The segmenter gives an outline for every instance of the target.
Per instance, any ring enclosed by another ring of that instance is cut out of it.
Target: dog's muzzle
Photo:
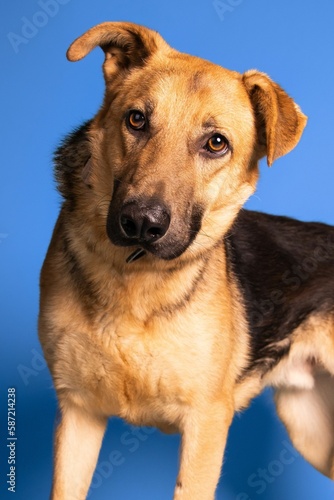
[[[156,196],[152,197],[124,198],[115,193],[110,203],[107,217],[106,230],[108,237],[114,245],[125,247],[135,247],[127,259],[128,263],[139,259],[147,252],[164,260],[171,260],[180,256],[191,244],[200,230],[203,213],[203,208],[197,204],[187,208],[182,216],[176,212],[172,212],[162,199]]]
[[[127,262],[131,262],[145,255],[145,250],[155,253],[156,247],[156,243],[166,235],[170,226],[171,217],[170,212],[166,206],[160,201],[155,199],[141,199],[138,201],[131,200],[127,201],[120,206],[111,202],[108,215],[107,224],[107,232],[108,236],[113,243],[120,246],[136,246],[140,247],[128,257]]]

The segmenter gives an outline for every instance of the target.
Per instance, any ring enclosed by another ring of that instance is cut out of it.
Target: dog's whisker
[[[139,259],[145,255],[146,253],[146,251],[141,248],[138,248],[127,257],[126,262],[127,263],[131,263]]]

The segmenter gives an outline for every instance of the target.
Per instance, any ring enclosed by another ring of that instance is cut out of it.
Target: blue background
[[[1,86],[2,106],[0,210],[1,297],[0,498],[10,498],[5,482],[7,473],[6,418],[7,387],[15,387],[17,395],[17,499],[47,499],[51,479],[52,441],[56,403],[50,375],[41,356],[36,330],[38,306],[38,276],[60,204],[53,182],[51,156],[58,142],[65,134],[97,111],[103,96],[102,52],[97,50],[79,64],[69,64],[65,58],[65,51],[72,40],[93,25],[106,20],[127,20],[143,24],[159,31],[172,46],[241,72],[253,67],[265,71],[291,94],[309,117],[308,126],[298,147],[268,170],[264,161],[258,190],[248,203],[249,208],[292,216],[305,220],[319,220],[334,224],[333,103],[334,3],[330,0],[271,0],[222,0],[229,9],[219,15],[212,0],[159,1],[147,0],[60,0],[52,15],[40,14],[43,10],[38,0],[13,0],[2,5],[1,24]],[[217,494],[217,500],[296,500],[328,500],[333,498],[334,484],[315,471],[297,454],[285,452],[291,464],[282,464],[280,457],[289,439],[275,415],[270,390],[255,400],[248,411],[235,418],[229,437],[223,474]],[[127,500],[171,499],[177,470],[178,436],[167,437],[157,431],[129,436],[134,431],[121,421],[110,422],[89,498]],[[258,468],[269,470],[262,486],[258,482]],[[121,453],[113,464],[110,455],[115,449]],[[27,20],[39,26],[27,28]]]

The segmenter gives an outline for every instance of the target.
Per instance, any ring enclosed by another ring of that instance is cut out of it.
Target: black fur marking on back
[[[251,340],[251,359],[247,371],[257,368],[264,372],[273,367],[290,350],[289,335],[313,313],[325,314],[334,313],[334,227],[320,223],[305,223],[290,218],[269,215],[257,212],[242,210],[224,241],[230,266],[229,271],[237,280],[244,302]]]
[[[56,151],[54,156],[55,168],[55,177],[59,191],[69,206],[69,210],[74,210],[78,187],[82,185],[82,172],[84,167],[90,156],[89,140],[87,133],[91,123],[91,119],[68,135]]]

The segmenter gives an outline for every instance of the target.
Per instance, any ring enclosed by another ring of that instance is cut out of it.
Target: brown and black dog
[[[296,448],[321,472],[334,478],[334,228],[318,223],[307,223],[240,209],[256,187],[259,159],[266,155],[269,165],[297,145],[307,119],[289,96],[266,75],[254,70],[240,74],[172,49],[156,32],[134,24],[121,22],[99,24],[74,41],[67,53],[69,61],[79,61],[98,45],[105,52],[104,71],[106,86],[104,104],[96,116],[67,138],[56,154],[56,176],[64,201],[42,271],[41,280],[40,337],[57,392],[61,414],[55,440],[55,462],[52,495],[53,500],[85,499],[97,460],[108,417],[118,416],[135,425],[155,426],[167,432],[179,431],[183,437],[174,500],[213,500],[219,478],[227,434],[235,412],[243,408],[268,384],[276,389],[276,406]]]

